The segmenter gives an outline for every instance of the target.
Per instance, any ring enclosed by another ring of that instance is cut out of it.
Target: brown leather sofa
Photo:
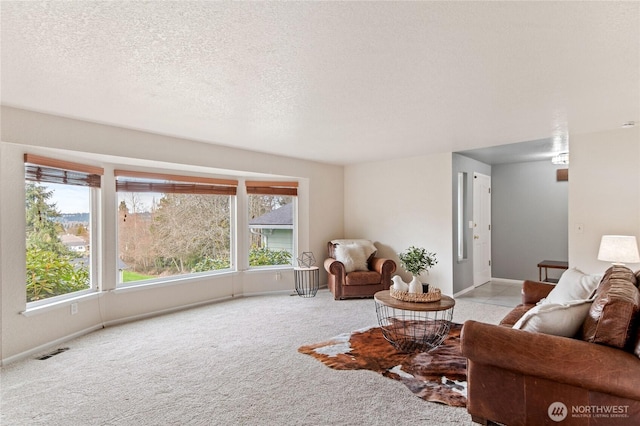
[[[640,425],[640,317],[638,313],[640,294],[636,286],[640,276],[621,266],[614,266],[607,271],[599,284],[587,316],[578,333],[572,338],[520,330],[512,328],[518,319],[553,289],[553,284],[530,281],[524,281],[522,303],[507,315],[498,326],[474,321],[465,321],[461,336],[462,353],[468,360],[467,409],[475,423],[486,424],[500,423],[511,426],[552,424],[565,425]]]
[[[349,272],[345,269],[345,264],[336,259],[336,244],[328,241],[327,246],[329,256],[324,262],[324,266],[328,274],[328,287],[333,294],[335,300],[351,298],[357,298],[372,297],[376,292],[389,289],[391,285],[391,276],[396,270],[396,265],[393,260],[384,258],[376,257],[375,252],[366,259],[366,268]]]

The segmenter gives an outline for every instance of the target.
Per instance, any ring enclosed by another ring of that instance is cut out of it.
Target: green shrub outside
[[[73,262],[73,257],[70,255],[66,255],[32,246],[27,249],[26,255],[27,283],[26,287],[27,295],[27,301],[29,302],[77,291],[89,288],[89,268]]]
[[[266,247],[252,247],[249,253],[249,262],[250,266],[286,265],[291,265],[291,253],[285,250],[271,250]]]

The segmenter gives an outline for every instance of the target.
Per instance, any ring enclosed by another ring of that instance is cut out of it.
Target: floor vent
[[[48,359],[52,357],[68,350],[70,349],[67,347],[63,348],[60,348],[53,351],[37,358],[39,360],[44,360]]]

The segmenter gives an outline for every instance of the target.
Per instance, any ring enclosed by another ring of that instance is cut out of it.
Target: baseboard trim
[[[177,306],[127,317],[120,318],[104,322],[103,325],[107,327],[118,325],[172,313],[226,301],[233,299],[256,296],[282,294],[287,294],[291,292],[290,290],[277,290],[275,291],[271,291],[233,295],[225,296],[221,297],[179,306]]]
[[[475,289],[477,287],[471,286],[466,288],[456,293],[454,293],[454,297],[458,297],[467,293]]]
[[[524,280],[510,279],[502,278],[492,277],[491,281],[498,281],[509,284],[516,284],[520,285],[522,284]]]
[[[509,284],[518,285],[522,285],[522,284],[524,280],[509,279],[492,277],[489,282],[494,281],[498,281],[502,283]],[[487,284],[485,283],[484,283],[479,286],[474,286],[472,285],[456,293],[454,293],[454,297],[458,297],[463,295],[474,290],[482,285]]]
[[[237,296],[228,296],[169,308],[137,315],[126,317],[104,322],[65,336],[59,338],[55,340],[1,360],[0,366],[5,366],[11,363],[16,362],[43,352],[47,352],[57,346],[74,339],[98,330],[104,328],[123,324],[154,317],[211,304],[221,302],[235,298],[246,297],[243,295]]]
[[[242,295],[237,296],[226,296],[193,303],[159,310],[117,319],[106,321],[103,323],[105,327],[109,327],[137,321],[177,312],[207,305],[221,302],[237,298],[246,297]]]
[[[74,339],[98,330],[104,328],[102,324],[93,326],[62,337],[55,340],[6,358],[2,359],[0,365],[5,366],[11,363],[42,353],[49,351],[55,347]]]
[[[286,294],[290,294],[293,290],[278,290],[276,291],[270,291],[253,293],[241,294],[233,296],[226,296],[174,307],[159,310],[103,322],[71,334],[59,338],[23,352],[8,357],[0,360],[0,366],[5,366],[11,363],[22,360],[31,356],[48,351],[61,344],[103,328],[114,326],[176,312],[239,298],[256,296]]]

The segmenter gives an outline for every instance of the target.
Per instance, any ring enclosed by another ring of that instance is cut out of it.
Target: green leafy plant
[[[271,250],[265,247],[253,247],[249,253],[249,262],[250,266],[284,265],[291,265],[291,254],[284,250]]]
[[[27,301],[29,302],[85,289],[89,288],[89,269],[77,263],[75,265],[71,256],[61,255],[51,251],[41,249],[37,247],[29,247],[26,253],[26,261],[27,281],[26,285],[27,295]]]
[[[413,276],[418,277],[422,272],[427,271],[437,263],[436,253],[432,253],[421,247],[411,246],[403,252],[398,254],[402,266],[405,270],[413,275]]]
[[[207,257],[202,259],[195,264],[192,269],[192,272],[204,272],[214,270],[218,270],[230,268],[230,263],[228,259],[218,258],[213,258]]]

